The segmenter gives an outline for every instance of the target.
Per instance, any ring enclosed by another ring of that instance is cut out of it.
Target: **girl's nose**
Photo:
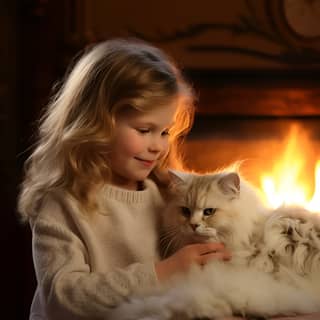
[[[157,138],[153,139],[149,146],[149,150],[154,153],[160,153],[164,151],[167,145],[167,143],[164,139],[160,137],[161,138]]]

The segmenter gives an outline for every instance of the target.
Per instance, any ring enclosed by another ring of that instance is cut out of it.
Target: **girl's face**
[[[173,124],[177,107],[177,100],[169,104],[148,112],[142,112],[135,110],[131,110],[118,116],[116,120],[115,137],[111,146],[111,150],[109,159],[112,172],[112,179],[111,183],[118,186],[129,189],[136,190],[138,181],[144,180],[154,168],[161,157],[167,153],[169,145],[168,143],[169,135],[168,131]]]

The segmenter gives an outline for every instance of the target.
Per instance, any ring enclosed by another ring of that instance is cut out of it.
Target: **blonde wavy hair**
[[[108,164],[108,154],[113,137],[115,121],[118,113],[129,106],[143,112],[155,107],[160,107],[176,98],[179,102],[175,125],[170,131],[170,145],[168,154],[161,161],[151,177],[159,177],[155,172],[163,170],[170,166],[176,167],[181,161],[179,154],[179,144],[192,125],[194,113],[192,89],[184,79],[172,60],[161,50],[151,45],[141,41],[129,39],[114,39],[103,42],[85,50],[83,54],[68,73],[60,89],[50,102],[43,116],[40,121],[39,136],[35,149],[25,164],[25,177],[22,186],[18,204],[18,208],[23,218],[27,219],[36,215],[40,204],[45,195],[58,189],[68,192],[86,208],[88,213],[96,204],[93,191],[109,181],[111,176],[111,170]]]

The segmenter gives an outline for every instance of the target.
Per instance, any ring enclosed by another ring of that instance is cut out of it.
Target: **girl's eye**
[[[179,209],[181,209],[181,212],[184,217],[189,218],[191,216],[191,212],[189,208],[183,206]]]
[[[142,134],[145,134],[150,132],[150,129],[146,128],[138,128],[137,131]]]
[[[169,129],[166,130],[161,133],[162,137],[163,136],[169,135]]]
[[[216,211],[218,209],[214,208],[205,208],[203,211],[204,216],[208,216],[213,215]]]

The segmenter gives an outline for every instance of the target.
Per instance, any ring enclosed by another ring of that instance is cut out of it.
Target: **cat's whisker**
[[[160,242],[164,242],[163,241],[173,238],[171,237],[174,236],[179,232],[176,232],[180,229],[178,227],[174,226],[175,227],[171,227],[171,231],[170,229],[165,231],[160,237]]]
[[[168,235],[165,237],[161,237],[159,242],[161,243],[159,244],[164,244],[169,241],[173,238],[174,234],[170,234],[172,235]]]
[[[169,226],[168,228],[167,226],[165,230],[163,230],[163,235],[170,234],[176,231],[178,227],[176,226]]]
[[[169,251],[171,246],[174,242],[175,241],[175,237],[172,237],[168,244],[167,245],[164,251],[163,256],[166,257],[167,257],[167,255]]]
[[[183,244],[183,240],[181,237],[179,238],[178,239],[177,247],[180,248],[181,248]]]

